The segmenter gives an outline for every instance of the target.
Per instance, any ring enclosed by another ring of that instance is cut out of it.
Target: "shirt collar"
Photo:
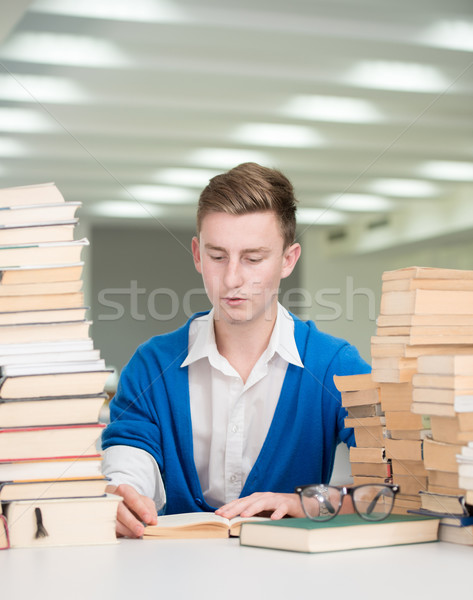
[[[299,367],[304,367],[297,348],[294,335],[294,320],[286,309],[278,302],[278,312],[274,328],[268,346],[261,357],[266,364],[277,352],[285,361]],[[214,313],[213,308],[209,313],[195,319],[191,324],[189,339],[189,351],[187,356],[180,367],[185,367],[203,358],[207,357],[211,363],[221,362],[222,358],[217,349],[214,330]]]

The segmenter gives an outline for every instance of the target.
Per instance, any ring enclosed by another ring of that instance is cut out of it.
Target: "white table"
[[[473,548],[439,542],[426,544],[309,555],[300,553],[240,547],[237,539],[217,540],[122,540],[117,545],[79,547],[9,550],[0,552],[0,588],[2,598],[20,600],[64,599],[99,600],[128,598],[132,600],[157,599],[184,599],[192,600],[220,598],[226,600],[268,599],[321,600],[346,598],[388,600],[471,598],[473,594]]]

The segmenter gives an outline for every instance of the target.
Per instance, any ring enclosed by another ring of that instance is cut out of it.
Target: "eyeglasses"
[[[313,484],[296,487],[294,492],[299,495],[304,513],[310,519],[316,521],[326,521],[335,517],[340,512],[344,496],[351,496],[355,510],[359,516],[368,521],[381,521],[385,519],[391,514],[394,503],[395,496],[400,490],[399,485],[387,484],[365,484],[351,487],[339,486],[329,486],[322,484]]]

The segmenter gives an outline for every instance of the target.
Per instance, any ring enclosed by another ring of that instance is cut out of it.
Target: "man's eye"
[[[222,256],[211,256],[211,259],[215,261],[219,261],[223,260],[224,257]]]
[[[248,258],[248,261],[253,264],[254,264],[258,263],[262,261],[262,258]]]

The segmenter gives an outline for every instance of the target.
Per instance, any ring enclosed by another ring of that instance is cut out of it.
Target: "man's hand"
[[[254,493],[249,496],[235,500],[219,508],[215,513],[229,519],[239,516],[244,517],[249,517],[269,512],[271,519],[278,520],[285,516],[298,517],[305,517],[298,494],[284,493],[261,492],[263,493]]]
[[[119,503],[117,518],[116,530],[117,536],[124,536],[132,538],[137,538],[142,536],[144,531],[144,523],[148,525],[155,525],[157,522],[157,513],[155,505],[152,499],[139,494],[132,486],[126,484],[122,484],[118,486],[107,486],[106,491],[123,497],[124,501]]]

